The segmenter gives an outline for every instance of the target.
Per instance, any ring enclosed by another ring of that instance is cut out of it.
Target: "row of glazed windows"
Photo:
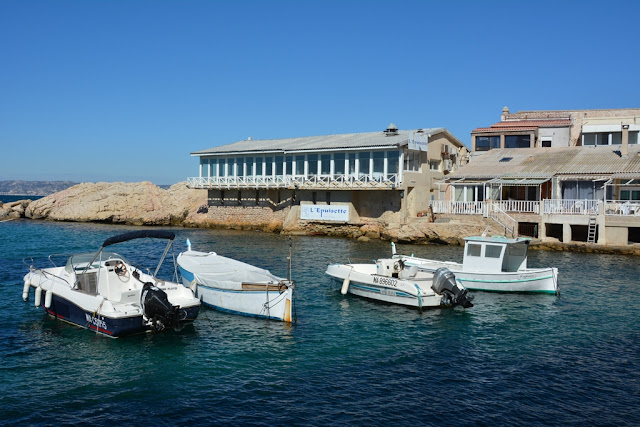
[[[499,134],[494,136],[477,136],[475,148],[476,151],[487,151],[493,149],[500,149],[500,138]],[[530,135],[505,135],[505,148],[530,148]]]
[[[365,151],[361,152],[312,153],[306,154],[225,157],[215,158],[201,158],[201,177],[263,177],[284,176],[307,177],[321,176],[325,177],[354,176],[388,177],[398,173],[400,153],[399,151]]]
[[[582,136],[582,146],[607,145],[618,145],[622,144],[622,132],[600,132],[598,133],[584,133]],[[630,131],[628,135],[628,144],[638,144],[638,131]]]
[[[640,201],[640,190],[621,190],[620,193],[620,200],[625,200]]]

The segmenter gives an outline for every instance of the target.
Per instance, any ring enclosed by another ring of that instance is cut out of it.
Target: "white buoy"
[[[36,287],[35,292],[35,296],[34,303],[35,307],[39,307],[41,303],[42,289],[41,287]]]
[[[341,290],[342,295],[346,295],[347,294],[350,282],[349,277],[346,277],[343,282],[343,284]]]
[[[50,290],[48,290],[45,295],[45,308],[49,309],[51,306],[52,302],[53,292]]]
[[[28,301],[29,294],[30,288],[30,284],[28,280],[25,280],[24,286],[23,289],[22,297],[25,302]]]

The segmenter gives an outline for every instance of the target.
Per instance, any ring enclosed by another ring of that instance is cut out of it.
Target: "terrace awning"
[[[538,186],[552,179],[548,177],[546,178],[497,178],[492,180],[488,182],[492,185],[515,186]]]

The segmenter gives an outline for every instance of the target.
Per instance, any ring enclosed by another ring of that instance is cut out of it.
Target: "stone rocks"
[[[190,215],[197,215],[197,208],[206,203],[206,190],[189,190],[184,183],[176,184],[168,190],[164,190],[149,182],[138,183],[82,183],[28,204],[24,212],[26,218],[66,221],[120,223],[131,225],[179,225]]]
[[[18,200],[20,201],[9,202],[4,204],[0,202],[0,220],[9,219],[16,219],[24,217],[24,213],[26,208],[30,204],[31,200]]]

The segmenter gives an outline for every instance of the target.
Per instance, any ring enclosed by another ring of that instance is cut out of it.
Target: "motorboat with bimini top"
[[[432,273],[421,271],[416,267],[408,267],[401,259],[377,259],[374,264],[330,264],[325,272],[341,285],[341,293],[345,295],[349,293],[366,298],[413,307],[424,308],[452,307],[458,305],[467,308],[473,306],[472,302],[473,298],[464,287],[456,283],[454,274],[446,268],[442,268]]]
[[[295,283],[289,278],[283,278],[274,275],[267,270],[233,259],[219,255],[214,252],[199,252],[191,249],[191,243],[187,240],[188,250],[179,254],[177,260],[184,285],[190,287],[205,306],[219,310],[242,315],[292,322],[294,309],[294,293]]]
[[[31,287],[35,288],[34,296],[36,307],[42,306],[49,315],[84,328],[90,329],[107,336],[116,337],[148,331],[159,331],[170,327],[178,329],[186,322],[194,321],[199,311],[200,303],[191,290],[178,283],[159,279],[157,275],[175,237],[173,232],[158,230],[142,230],[117,235],[105,240],[97,252],[65,256],[66,265],[57,266],[54,261],[64,255],[49,255],[52,267],[46,268],[35,268],[31,259],[30,271],[24,277],[23,299],[27,302]],[[168,242],[154,273],[141,271],[121,255],[104,249],[115,244],[143,238],[167,239]],[[177,267],[174,259],[174,275],[177,281]]]
[[[392,242],[392,252],[395,259],[401,260],[409,267],[416,266],[420,271],[431,272],[443,267],[447,268],[453,272],[458,282],[470,290],[509,292],[547,293],[552,294],[558,293],[558,269],[553,267],[539,268],[527,268],[527,262],[528,250],[530,242],[530,238],[509,238],[502,236],[476,236],[465,238],[465,246],[462,264],[455,262],[434,260],[395,254],[395,246]]]

